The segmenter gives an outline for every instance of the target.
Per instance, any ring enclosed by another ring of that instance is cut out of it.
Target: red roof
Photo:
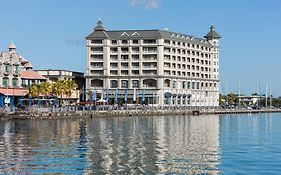
[[[0,87],[0,93],[4,95],[13,96],[25,96],[28,92],[28,90],[20,88],[6,88]]]
[[[36,79],[43,80],[41,79],[45,80],[47,79],[47,78],[43,76],[32,70],[25,70],[27,71],[22,71],[21,74],[21,78],[26,79]]]

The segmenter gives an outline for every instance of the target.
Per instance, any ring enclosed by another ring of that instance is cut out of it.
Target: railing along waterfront
[[[31,106],[33,107],[19,109],[15,108],[10,109],[8,108],[4,109],[0,109],[0,118],[23,119],[47,118],[49,119],[54,118],[81,117],[108,117],[112,116],[118,117],[141,116],[146,116],[169,115],[189,115],[222,114],[228,114],[251,113],[266,113],[281,112],[281,109],[277,108],[248,109],[228,109],[209,107],[190,107],[168,106],[163,107],[155,106],[143,105],[125,106],[121,106],[106,105],[102,106],[74,106],[54,107],[56,106],[49,107],[45,107]]]

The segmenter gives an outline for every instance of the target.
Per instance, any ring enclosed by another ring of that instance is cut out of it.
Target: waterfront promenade
[[[242,108],[234,109],[212,108],[195,108],[197,107],[189,108],[170,107],[160,108],[148,106],[134,107],[127,108],[123,107],[103,106],[97,107],[84,107],[82,108],[70,106],[71,107],[53,108],[43,108],[35,107],[29,108],[22,110],[2,110],[0,114],[1,119],[47,119],[70,118],[83,118],[106,117],[119,117],[142,116],[152,116],[175,115],[188,115],[225,114],[253,113],[281,113],[281,109],[277,108],[248,109]]]

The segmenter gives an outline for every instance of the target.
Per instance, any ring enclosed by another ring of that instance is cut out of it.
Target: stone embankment
[[[48,112],[35,112],[37,111],[29,112],[22,112],[8,113],[10,114],[4,113],[0,114],[2,120],[5,119],[53,119],[76,118],[86,118],[107,117],[120,117],[143,116],[153,116],[176,115],[196,115],[219,114],[232,114],[255,113],[274,113],[281,112],[281,109],[262,109],[258,110],[236,109],[230,109],[232,110],[226,109],[184,109],[154,110],[119,110],[97,111],[70,111]]]

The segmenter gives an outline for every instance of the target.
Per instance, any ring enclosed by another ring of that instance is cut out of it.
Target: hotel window
[[[164,44],[165,44],[169,45],[170,43],[170,41],[168,40],[164,40]]]
[[[102,44],[102,40],[91,40],[91,43],[94,44]]]
[[[17,78],[13,78],[12,81],[12,85],[13,87],[17,87],[18,85],[18,79]]]
[[[132,74],[135,75],[139,75],[139,70],[132,70]]]
[[[196,89],[200,89],[200,83],[198,81],[197,83],[196,86],[197,84]]]
[[[126,80],[122,80],[121,83],[121,88],[128,88],[128,81]]]
[[[192,89],[195,89],[195,82],[192,82]]]
[[[182,83],[182,88],[185,89],[186,87],[186,82],[184,80]]]
[[[133,40],[132,43],[135,44],[139,44],[139,40]]]
[[[187,82],[187,89],[190,89],[190,82]]]
[[[118,73],[118,71],[116,70],[110,70],[110,74],[113,75],[117,75]]]
[[[124,44],[128,44],[128,40],[122,40],[121,43]]]
[[[4,68],[3,66],[4,69],[4,73],[8,73],[10,68],[10,65],[8,64],[4,64]]]
[[[133,88],[139,88],[139,81],[137,80],[133,80],[133,84],[132,82]]]
[[[111,44],[116,45],[117,44],[117,40],[113,40],[112,39]]]
[[[19,65],[15,65],[14,68],[14,73],[19,73]]]
[[[172,88],[176,88],[176,81],[174,79],[172,83]]]
[[[111,80],[110,83],[110,87],[113,88],[117,88],[118,87],[117,84],[118,86],[117,80]]]
[[[124,75],[128,75],[128,70],[121,70],[121,74]]]
[[[4,87],[7,87],[9,83],[9,78],[7,77],[3,77],[2,84]]]
[[[139,60],[139,55],[132,55],[132,59],[135,60]]]
[[[156,44],[156,39],[144,39],[143,42],[145,44]]]

